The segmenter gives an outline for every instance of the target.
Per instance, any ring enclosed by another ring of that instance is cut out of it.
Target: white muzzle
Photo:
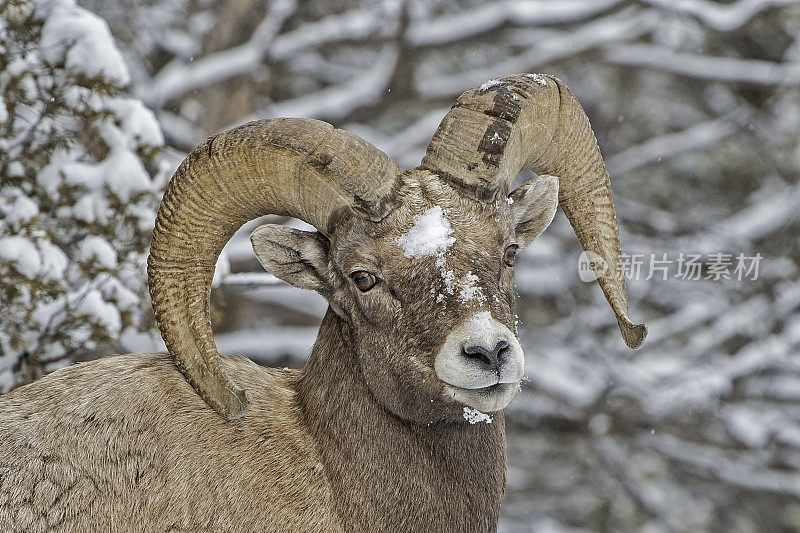
[[[498,411],[506,407],[515,397],[524,373],[524,358],[522,349],[514,334],[505,326],[493,318],[487,310],[475,314],[452,332],[445,341],[435,360],[434,367],[437,375],[445,384],[446,393],[456,400],[471,408],[484,412]]]

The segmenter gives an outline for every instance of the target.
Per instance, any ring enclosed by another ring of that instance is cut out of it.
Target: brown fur
[[[461,422],[444,422],[422,425],[400,419],[376,401],[360,373],[355,354],[345,349],[349,327],[330,311],[322,324],[326,335],[321,337],[330,353],[337,353],[337,357],[327,360],[317,356],[310,360],[298,383],[299,400],[315,442],[324,443],[318,448],[331,488],[333,508],[341,519],[345,531],[449,531],[480,532],[495,531],[505,486],[505,435],[502,414],[496,415],[494,424],[471,425]]]
[[[339,531],[339,522],[326,505],[330,492],[312,438],[299,422],[300,412],[294,387],[296,372],[267,369],[241,358],[225,358],[225,369],[254,393],[250,416],[222,425],[219,416],[205,404],[164,353],[115,356],[67,368],[6,395],[0,403],[0,531]],[[298,502],[316,502],[304,506]]]
[[[430,289],[439,288],[440,274],[431,257],[410,262],[394,243],[419,213],[436,204],[447,210],[457,240],[447,258],[457,275],[475,271],[489,300],[484,304],[496,318],[513,329],[513,293],[510,269],[502,265],[502,251],[514,236],[508,204],[491,207],[466,199],[431,173],[416,172],[397,193],[402,205],[379,224],[352,217],[328,240],[314,234],[282,230],[271,235],[268,266],[282,278],[320,290],[332,302],[306,368],[300,372],[263,368],[243,358],[223,357],[223,367],[236,384],[248,390],[254,403],[242,418],[225,422],[190,386],[166,354],[120,355],[68,368],[0,397],[0,531],[139,531],[416,531],[490,532],[496,529],[505,486],[505,437],[503,413],[495,413],[493,424],[466,424],[460,403],[446,396],[431,366],[444,336],[478,308],[449,295],[440,305]],[[355,268],[370,268],[382,281],[368,293],[359,293],[347,275]]]
[[[251,391],[254,401],[246,417],[226,423],[200,399],[165,353],[116,356],[70,367],[6,395],[0,405],[0,531],[247,531],[333,532],[338,531],[493,531],[496,527],[505,481],[505,441],[502,414],[490,425],[442,423],[427,427],[399,420],[377,403],[358,374],[352,351],[347,349],[346,325],[329,311],[307,368],[302,373],[263,368],[246,359],[226,357],[223,364],[232,377]]]

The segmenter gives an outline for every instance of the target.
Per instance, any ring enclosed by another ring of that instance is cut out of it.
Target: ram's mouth
[[[518,385],[520,382],[504,382],[498,381],[491,385],[480,387],[467,387],[459,386],[445,382],[448,385],[454,388],[475,393],[484,393],[488,394],[502,389],[503,386],[514,385]]]
[[[469,390],[475,393],[484,393],[489,394],[496,390],[499,385],[501,385],[500,383],[496,383],[496,384],[489,386],[480,388],[472,389],[466,389],[464,390]]]
[[[476,394],[484,394],[488,395],[506,391],[510,389],[519,388],[520,382],[499,382],[489,386],[484,387],[471,389],[467,388],[462,388],[462,390],[470,392]]]
[[[478,388],[464,388],[455,386],[445,383],[445,391],[447,396],[469,407],[486,413],[499,411],[508,406],[515,396],[519,389],[520,383],[498,382],[489,386]]]
[[[499,382],[493,385],[485,387],[473,389],[464,389],[469,390],[474,393],[489,394],[502,390],[504,390],[504,386],[513,385],[510,383],[501,383]]]

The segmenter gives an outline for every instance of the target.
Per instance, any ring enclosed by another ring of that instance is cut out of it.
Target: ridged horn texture
[[[156,319],[166,346],[185,377],[204,400],[221,415],[229,419],[239,418],[251,404],[248,393],[234,384],[222,368],[210,326],[210,287],[217,258],[230,237],[246,222],[267,214],[296,217],[309,223],[328,236],[338,222],[355,214],[378,222],[393,209],[393,191],[401,171],[385,154],[359,137],[320,121],[308,119],[277,119],[249,123],[210,138],[189,154],[175,173],[167,187],[157,216],[148,264],[149,287]]]
[[[625,283],[620,266],[619,232],[611,192],[609,176],[587,117],[577,100],[562,81],[552,76],[521,74],[487,82],[462,94],[440,124],[421,163],[421,168],[432,171],[474,199],[489,203],[507,194],[520,170],[528,168],[539,174],[549,174],[559,177],[559,202],[585,250],[599,255],[606,262],[607,269],[597,269],[598,281],[616,316],[625,343],[632,348],[640,347],[647,333],[646,325],[632,323],[629,319]]]

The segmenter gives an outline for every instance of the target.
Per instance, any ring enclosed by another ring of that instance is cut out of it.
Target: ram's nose
[[[451,332],[447,337],[434,361],[434,368],[439,379],[450,386],[466,390],[486,389],[495,385],[517,383],[522,379],[524,371],[524,358],[522,348],[511,330],[495,319],[487,311],[474,314]]]
[[[500,370],[506,358],[505,356],[509,346],[509,342],[504,339],[499,339],[491,349],[481,344],[470,344],[462,348],[462,356],[469,360],[477,361],[484,365],[490,370],[500,375]]]

